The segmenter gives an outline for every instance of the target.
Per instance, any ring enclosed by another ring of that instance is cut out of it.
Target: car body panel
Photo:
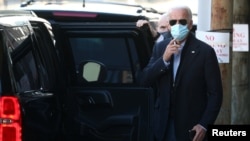
[[[65,116],[67,121],[65,123],[66,138],[74,138],[74,140],[79,140],[83,138],[87,140],[133,140],[137,141],[142,140],[150,140],[152,137],[151,124],[153,101],[153,94],[152,89],[138,86],[138,76],[141,70],[146,65],[146,61],[139,58],[149,58],[150,52],[150,45],[143,36],[145,31],[137,29],[134,24],[128,23],[119,24],[115,23],[99,23],[94,24],[93,23],[69,24],[62,24],[54,25],[55,35],[57,41],[57,46],[61,48],[65,58],[65,68],[71,68],[66,70],[69,79],[67,88],[66,105],[66,109]],[[89,60],[99,62],[104,65],[107,70],[107,75],[103,81],[91,82],[81,81],[81,71],[80,69],[81,63]]]

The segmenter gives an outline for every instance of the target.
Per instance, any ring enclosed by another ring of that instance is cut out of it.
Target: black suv
[[[60,104],[57,97],[60,93],[61,80],[60,73],[59,62],[56,49],[54,45],[55,42],[50,23],[44,19],[37,17],[33,12],[17,11],[8,11],[0,11],[0,141],[36,141],[55,140],[59,134],[59,124],[61,112],[60,111]]]
[[[130,5],[118,3],[104,3],[100,2],[72,3],[48,3],[44,5],[40,3],[30,1],[22,5],[21,9],[29,11],[31,10],[39,16],[48,20],[51,24],[55,39],[59,57],[59,64],[63,64],[58,72],[64,74],[62,77],[61,92],[59,98],[62,114],[59,126],[61,134],[62,140],[71,141],[152,141],[152,121],[151,123],[153,108],[153,89],[139,86],[138,81],[138,77],[150,58],[151,50],[154,42],[147,26],[138,29],[135,24],[138,19],[146,19],[150,21],[156,21],[159,16],[156,10],[146,8],[136,5]],[[42,128],[42,131],[46,132],[46,128]],[[58,122],[53,122],[54,126]],[[47,68],[53,69],[52,66]],[[56,128],[48,129],[52,130]]]

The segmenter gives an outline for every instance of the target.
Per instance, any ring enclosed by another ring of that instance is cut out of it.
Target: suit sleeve
[[[166,73],[169,69],[169,67],[165,65],[164,61],[163,60],[163,54],[167,45],[169,42],[170,41],[166,41],[164,42],[156,43],[154,46],[153,50],[152,55],[147,66],[143,69],[143,72],[141,78],[141,84],[144,86],[150,86],[156,82],[160,76],[161,76]]]

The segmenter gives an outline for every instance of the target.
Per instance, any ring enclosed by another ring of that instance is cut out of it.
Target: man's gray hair
[[[190,8],[188,6],[184,5],[178,5],[173,7],[172,7],[168,10],[167,15],[168,13],[168,17],[169,17],[172,11],[176,9],[182,9],[186,10],[188,14],[188,17],[191,21],[192,19],[192,12]]]

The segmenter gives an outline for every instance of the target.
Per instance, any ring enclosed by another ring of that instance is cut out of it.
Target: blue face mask
[[[172,37],[178,41],[182,41],[187,35],[189,33],[189,29],[188,29],[187,25],[176,24],[173,26],[171,26],[171,33]]]

